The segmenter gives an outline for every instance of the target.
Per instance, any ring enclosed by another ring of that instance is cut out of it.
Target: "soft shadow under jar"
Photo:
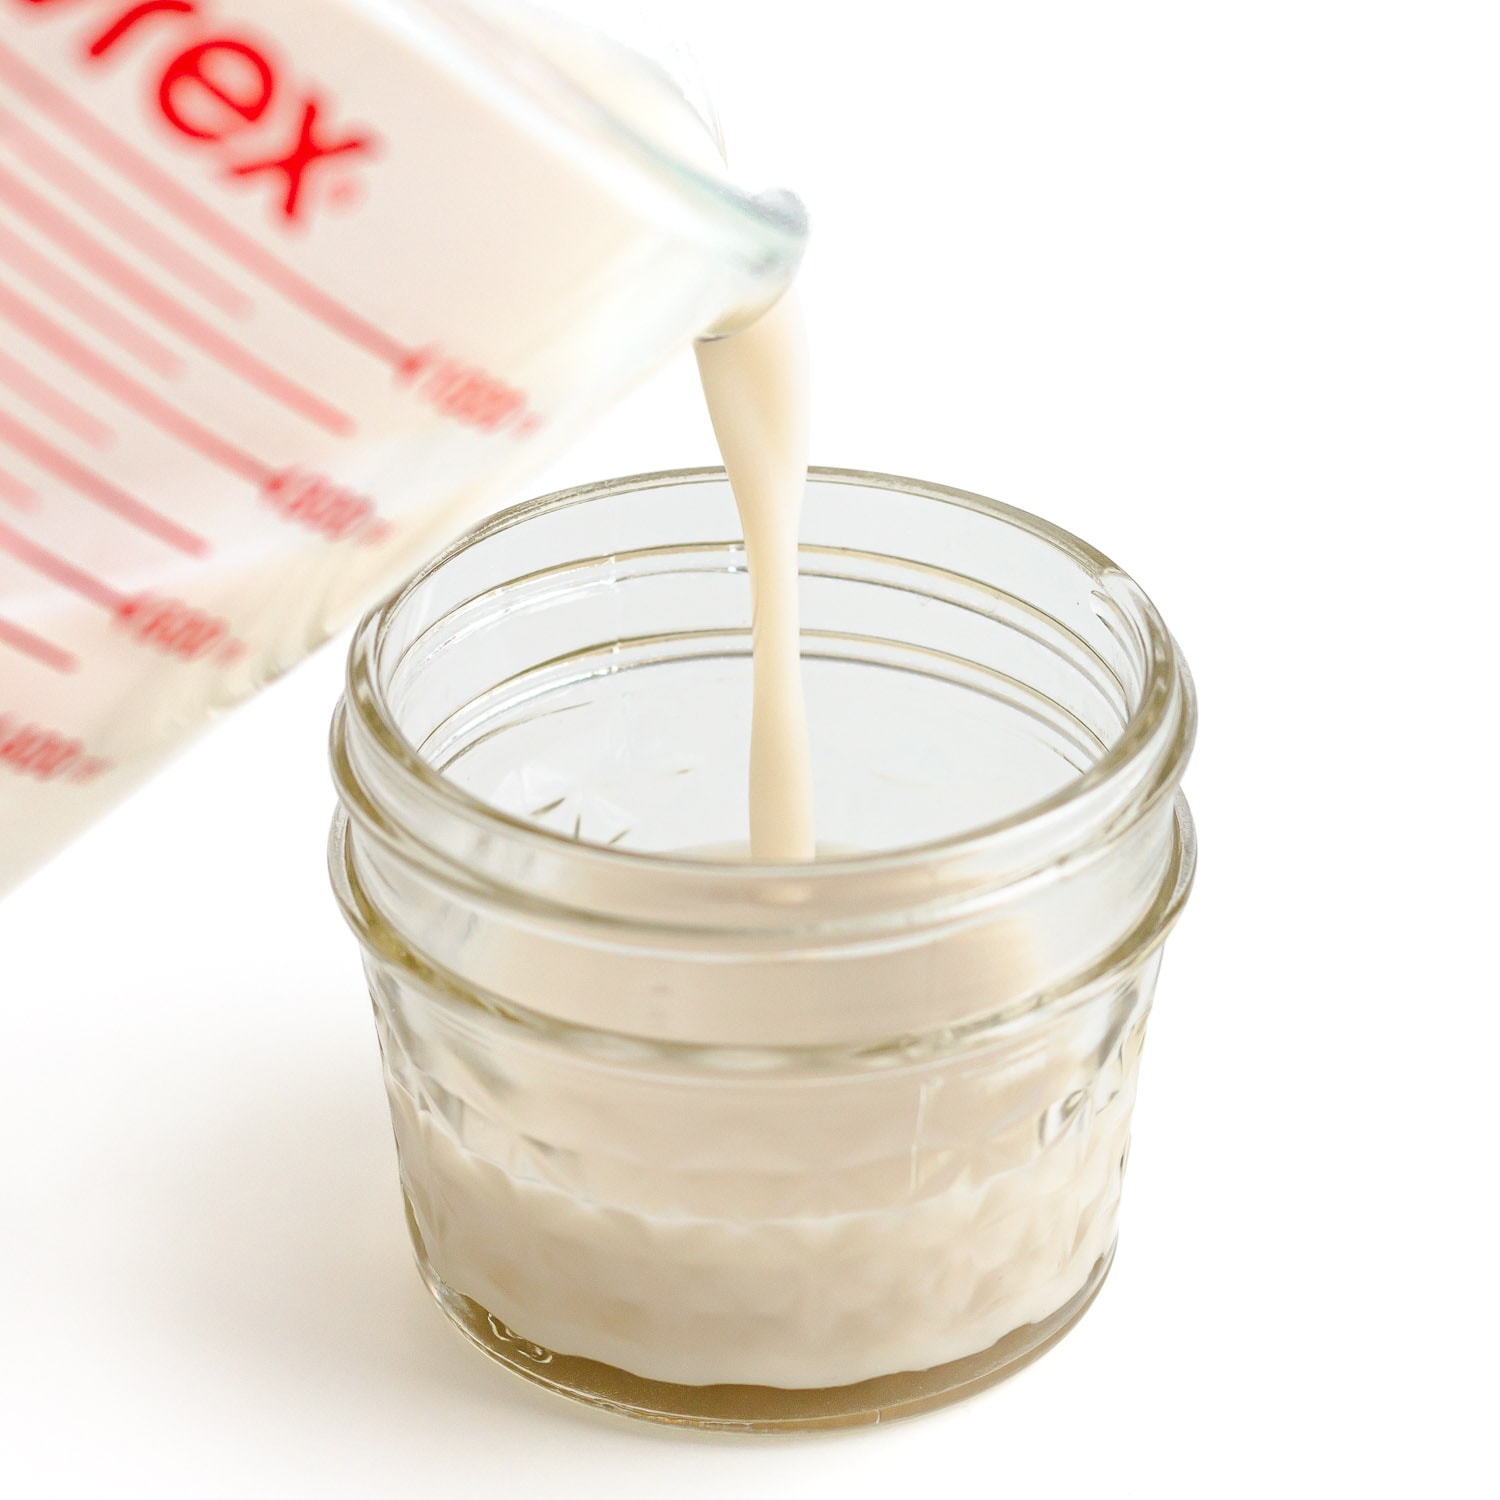
[[[384,1061],[409,1223],[422,1275],[446,1314],[479,1347],[536,1383],[632,1417],[757,1432],[864,1424],[940,1406],[1005,1376],[1059,1338],[1086,1309],[1110,1267],[1141,1045],[1162,946],[1191,886],[1195,840],[1179,784],[1195,727],[1192,683],[1173,641],[1141,589],[1104,557],[1038,518],[979,497],[889,476],[814,470],[801,531],[803,642],[821,849],[814,865],[769,867],[724,855],[745,840],[750,701],[749,591],[732,498],[720,470],[649,475],[564,493],[502,513],[437,559],[359,629],[332,743],[340,800],[330,851],[335,891],[363,947]]]

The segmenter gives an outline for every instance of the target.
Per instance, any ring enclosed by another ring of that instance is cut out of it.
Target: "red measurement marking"
[[[69,312],[128,353],[163,376],[173,376],[180,372],[183,363],[176,354],[100,299],[67,273],[50,263],[45,257],[4,227],[0,225],[0,252],[17,271],[64,306]]]
[[[93,153],[202,236],[287,298],[336,332],[383,361],[397,366],[410,354],[408,348],[298,274],[207,207],[74,102],[65,92],[0,44],[0,77]]]
[[[108,446],[114,434],[106,425],[49,384],[30,372],[0,350],[0,381],[7,385],[31,406],[95,447]]]
[[[47,782],[63,778],[72,783],[81,784],[93,780],[113,766],[109,760],[89,753],[82,741],[41,725],[24,722],[14,713],[0,713],[0,768]]]
[[[433,347],[410,350],[394,369],[399,382],[409,383],[415,380],[441,356]]]
[[[374,501],[322,475],[294,469],[275,476],[262,490],[262,499],[282,517],[332,541],[340,541],[359,534],[369,539],[372,532],[381,534],[389,528],[377,517]]]
[[[121,602],[116,612],[116,619],[130,634],[143,643],[185,661],[197,661],[227,640],[229,623],[177,599],[143,594]]]
[[[269,366],[203,320],[120,259],[49,202],[39,196],[6,169],[0,167],[0,191],[12,211],[18,213],[83,266],[243,380],[277,400],[301,417],[343,437],[355,429],[352,419]]]
[[[206,540],[156,512],[48,443],[0,411],[0,439],[48,470],[78,492],[118,517],[180,551],[192,556],[205,557],[211,550]]]
[[[515,436],[528,436],[542,424],[540,415],[529,409],[527,393],[492,374],[442,354],[438,349],[427,348],[413,351],[397,368],[397,378],[404,383],[420,383],[418,394],[446,417],[488,433],[509,425]]]
[[[0,470],[0,499],[20,510],[30,511],[35,509],[37,498],[35,491],[7,472]]]
[[[19,328],[33,340],[73,366],[102,389],[144,415],[164,431],[216,463],[257,484],[266,482],[275,471],[165,402],[71,336],[62,327],[0,283],[0,316]]]
[[[72,654],[20,627],[0,618],[0,644],[6,645],[59,672],[70,673],[77,670],[78,661]]]
[[[235,657],[245,650],[239,642],[230,642],[228,622],[177,599],[147,594],[127,595],[0,523],[0,549],[50,580],[108,611],[129,634],[148,646],[187,661],[197,661],[213,649],[227,643],[238,647]]]
[[[528,403],[524,392],[485,371],[428,351],[409,358],[398,372],[403,379],[420,381],[419,395],[443,414],[462,424],[486,432],[493,432],[520,416]]]
[[[128,602],[125,595],[0,522],[0,549],[32,569],[89,601],[111,612],[121,611]]]
[[[252,305],[247,295],[178,245],[27,126],[19,118],[0,107],[0,139],[6,132],[12,149],[32,166],[49,184],[68,194],[74,201],[207,300],[225,312],[242,318]]]

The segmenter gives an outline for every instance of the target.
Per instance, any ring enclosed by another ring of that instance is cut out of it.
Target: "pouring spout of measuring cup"
[[[755,195],[750,201],[763,217],[769,229],[784,238],[787,253],[785,259],[775,264],[761,281],[759,294],[749,298],[728,312],[709,330],[700,336],[700,341],[712,341],[739,333],[760,319],[788,288],[802,257],[809,231],[807,208],[796,195],[784,189],[771,189]]]
[[[0,168],[0,378],[7,383],[0,411],[0,893],[10,887],[167,760],[206,723],[286,670],[565,449],[632,385],[694,339],[749,323],[790,283],[806,243],[807,217],[791,195],[745,193],[725,169],[714,122],[663,69],[605,38],[514,0],[221,0],[212,10],[100,4],[0,9],[0,113],[10,150]],[[264,92],[229,133],[200,112],[230,105],[212,86],[215,44]]]
[[[753,193],[738,185],[730,169],[723,126],[690,50],[662,27],[651,6],[614,0],[556,0],[544,7],[508,0],[424,0],[444,13],[481,50],[493,50],[497,66],[507,67],[556,114],[572,114],[582,136],[596,135],[644,170],[663,194],[659,209],[702,244],[707,259],[727,275],[712,322],[695,331],[702,338],[725,337],[754,323],[786,290],[800,265],[809,232],[808,212],[798,196],[780,187]],[[522,67],[496,18],[509,15],[536,49]]]

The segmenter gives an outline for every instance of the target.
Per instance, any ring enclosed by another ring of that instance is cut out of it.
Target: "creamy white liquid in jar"
[[[748,1384],[798,1390],[836,1387],[969,1357],[1054,1314],[1084,1289],[1113,1246],[1141,1032],[1133,1031],[1107,1108],[1077,1113],[1051,1151],[1038,1150],[1035,1105],[1091,1081],[1093,1035],[1082,1025],[1060,1036],[1053,1054],[1021,1060],[1003,1077],[955,1067],[918,1082],[897,1074],[845,1092],[770,1090],[751,1098],[728,1083],[717,1097],[667,1089],[646,1106],[627,1081],[589,1079],[525,1055],[506,1061],[520,1116],[506,1166],[461,1143],[446,1120],[392,1078],[389,1089],[407,1196],[429,1262],[440,1277],[520,1339],[652,1379],[687,1385]],[[532,1137],[587,1155],[588,1191],[568,1191],[516,1162]],[[797,1190],[774,1174],[774,1163],[820,1161],[822,1205],[798,1209]],[[960,1170],[933,1141],[946,1130],[977,1170]],[[650,1159],[663,1165],[649,1177],[633,1165]]]

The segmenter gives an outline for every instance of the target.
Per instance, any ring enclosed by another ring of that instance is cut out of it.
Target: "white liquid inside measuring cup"
[[[0,894],[157,768],[212,718],[288,668],[453,535],[486,498],[513,492],[659,361],[730,311],[726,303],[767,297],[794,259],[801,235],[792,220],[751,210],[728,189],[710,131],[660,71],[589,34],[506,4],[460,0],[224,0],[214,7],[116,5],[0,6]],[[229,45],[265,64],[266,107],[237,118],[208,79]],[[322,155],[288,156],[314,99]],[[203,41],[253,18],[255,43]],[[260,159],[264,168],[242,179],[227,168]]]

